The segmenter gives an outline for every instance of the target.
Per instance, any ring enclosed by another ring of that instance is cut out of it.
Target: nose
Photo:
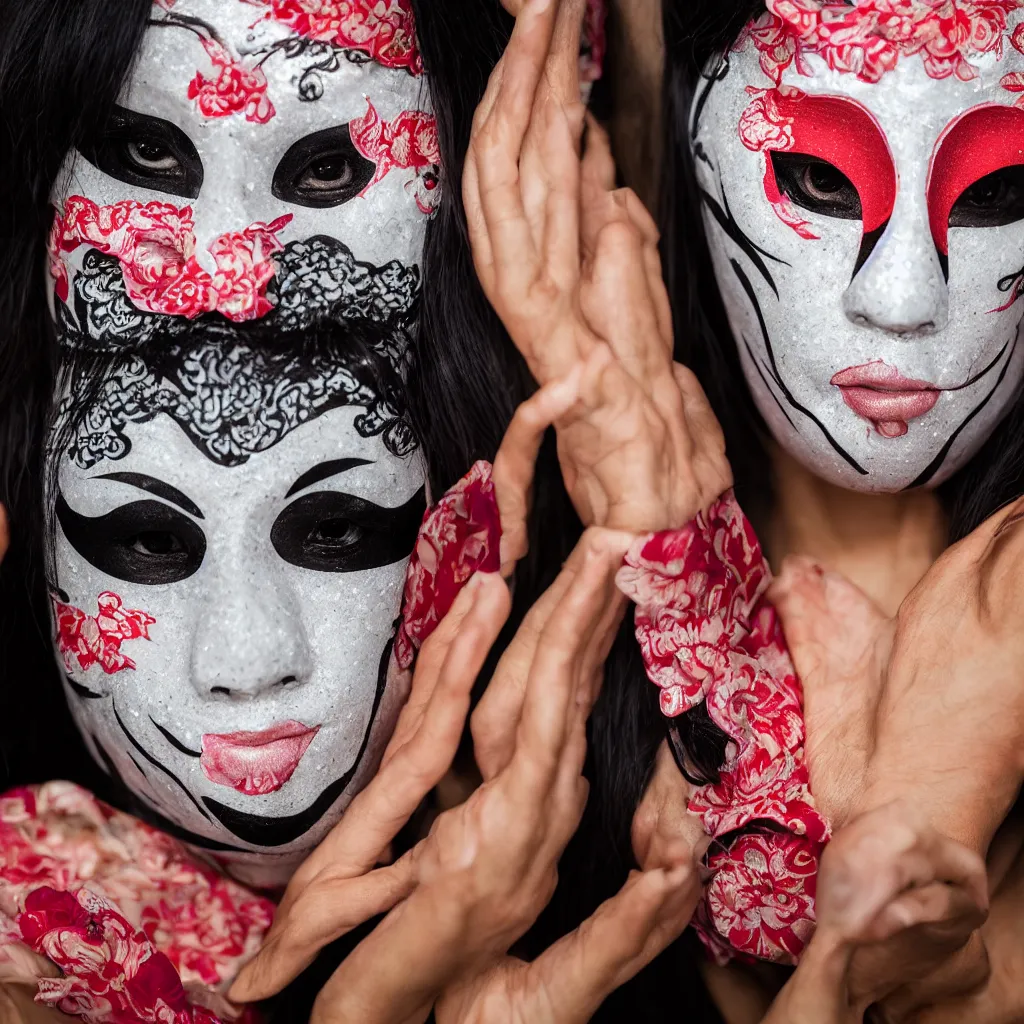
[[[842,305],[846,316],[853,324],[876,327],[892,333],[910,336],[937,332],[947,325],[949,313],[949,295],[946,277],[932,238],[925,195],[911,195],[908,190],[901,193],[882,237],[845,292]]]
[[[192,649],[192,682],[202,698],[256,699],[280,688],[308,683],[312,669],[311,649],[295,600],[285,581],[251,574],[234,578],[222,573],[208,585],[203,596],[199,622]]]
[[[200,266],[212,276],[217,276],[218,266],[211,249],[216,240],[229,233],[243,231],[252,223],[247,201],[249,191],[243,177],[239,176],[238,170],[244,169],[244,161],[239,161],[241,168],[228,167],[218,168],[218,175],[212,181],[209,177],[204,181],[201,193],[193,205],[193,216],[195,240],[195,256]]]

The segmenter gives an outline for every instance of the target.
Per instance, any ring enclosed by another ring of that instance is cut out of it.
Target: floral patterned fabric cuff
[[[403,603],[402,621],[395,642],[395,655],[401,670],[410,669],[419,649],[446,615],[464,585],[478,571],[491,573],[500,571],[501,523],[490,463],[480,460],[425,515],[407,573]]]
[[[815,883],[819,857],[829,837],[828,823],[815,807],[804,757],[802,694],[775,610],[764,598],[772,577],[753,528],[730,490],[686,527],[641,538],[628,552],[617,578],[620,590],[636,604],[635,626],[648,677],[660,688],[661,710],[672,719],[704,703],[710,718],[730,738],[718,782],[695,789],[688,808],[701,818],[706,834],[717,840],[707,860],[713,874],[694,922],[702,941],[721,963],[736,955],[794,964],[813,932]]]

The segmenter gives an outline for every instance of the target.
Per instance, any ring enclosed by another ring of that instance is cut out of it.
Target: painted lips
[[[900,437],[908,433],[908,421],[923,416],[935,406],[941,393],[936,386],[928,382],[906,378],[897,369],[878,360],[860,366],[847,368],[835,374],[830,383],[840,389],[845,403],[859,416],[871,422],[879,434],[888,438]]]
[[[228,734],[207,734],[202,737],[201,767],[207,778],[213,783],[229,787],[248,796],[266,795],[277,791],[288,782],[318,731],[320,726],[311,728],[295,721],[281,723],[261,732],[236,732]]]

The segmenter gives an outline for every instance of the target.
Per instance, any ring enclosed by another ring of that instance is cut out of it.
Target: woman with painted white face
[[[961,538],[1019,494],[1018,245],[1016,99],[1018,4],[834,4],[668,5],[666,16],[672,133],[669,240],[683,356],[704,381],[725,430],[739,495],[756,522],[773,564],[794,553],[814,559],[789,563],[775,595],[806,696],[807,756],[812,790],[835,826],[902,793],[914,801],[926,822],[984,854],[1017,796],[1018,717],[1004,713],[1020,691],[1013,672],[1015,594],[1004,573],[1013,565],[1015,509],[1000,514],[929,569],[949,541]],[[829,985],[853,984],[843,1010],[859,1020],[867,1003],[886,997],[893,1020],[985,981],[977,936],[950,961],[972,930],[967,926],[919,987],[912,954],[863,936],[830,964]],[[674,747],[700,783],[722,762],[691,713],[673,719]],[[1012,833],[992,846],[992,888],[1012,903],[1019,841]],[[939,786],[938,751],[964,765],[955,790]],[[659,762],[658,785],[690,791],[667,756]],[[1012,934],[992,931],[994,958],[1013,962]],[[988,674],[970,663],[995,647],[1008,664]],[[996,998],[950,1011],[991,1015],[1009,1009]],[[655,799],[640,834],[641,849],[658,831]],[[987,607],[998,608],[991,628],[981,627]],[[845,749],[828,749],[827,736],[842,736]],[[710,260],[693,241],[706,235]],[[748,1011],[752,1020],[765,1011],[766,1000]]]
[[[332,149],[307,153],[293,180],[260,159],[273,200],[252,181],[207,207],[200,202],[209,171],[201,155],[207,139],[219,182],[238,172],[237,138],[256,151],[267,136],[246,137],[278,116],[273,94],[297,76],[267,77],[273,62],[317,57],[313,76],[415,78],[415,48],[397,31],[389,46],[373,49],[375,36],[306,42],[315,28],[276,6],[237,34],[181,2],[161,4],[144,28],[134,104],[158,103],[160,112],[123,106],[78,146],[82,157],[55,186],[58,215],[51,237],[53,299],[63,360],[49,478],[55,542],[50,574],[55,629],[66,694],[94,757],[127,785],[151,819],[247,877],[281,878],[339,815],[378,761],[403,693],[388,655],[404,565],[422,495],[423,475],[402,416],[401,376],[417,308],[419,276],[399,260],[375,268],[341,239],[328,234],[288,241],[280,232],[303,216],[310,186],[320,203],[331,171],[345,179],[329,198],[336,205],[375,198],[375,212],[404,227],[390,239],[407,242],[421,227],[433,180],[404,144],[421,127],[416,115],[348,123],[349,148],[297,115],[290,120]],[[317,610],[325,602],[359,604],[361,629],[343,632]],[[408,188],[386,188],[393,206],[366,191],[384,183],[395,155]],[[185,67],[186,55],[202,62],[184,91],[167,69]],[[243,222],[227,225],[216,219],[233,200]],[[149,198],[150,191],[195,200],[195,207]],[[341,700],[332,674],[350,680]],[[401,129],[403,146],[384,152]],[[303,97],[318,104],[330,89]],[[654,907],[672,893],[662,884]],[[357,135],[369,156],[353,153]]]

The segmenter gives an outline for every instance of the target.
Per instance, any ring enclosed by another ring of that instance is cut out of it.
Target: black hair
[[[92,765],[63,705],[49,643],[49,625],[41,558],[43,443],[52,391],[56,349],[45,293],[46,244],[53,214],[48,200],[68,153],[104,123],[122,87],[144,33],[151,4],[144,0],[27,0],[0,0],[0,197],[0,238],[0,394],[0,500],[9,515],[12,545],[0,569],[0,679],[5,687],[0,746],[4,758],[0,784],[10,785],[72,775],[88,786],[101,787],[104,776]]]
[[[144,33],[152,0],[0,0],[5,30],[0,46],[0,97],[5,137],[0,187],[18,200],[2,206],[12,253],[19,253],[0,285],[0,313],[7,332],[0,341],[0,386],[12,401],[1,406],[6,502],[12,510],[16,550],[3,566],[4,594],[0,610],[5,708],[1,741],[8,787],[65,776],[122,805],[128,797],[94,768],[65,707],[50,642],[42,557],[42,445],[54,383],[55,343],[45,300],[45,242],[52,214],[47,201],[65,155],[106,123]],[[475,108],[510,35],[511,20],[496,0],[412,0],[443,156],[442,200],[426,234],[420,316],[407,383],[407,414],[426,455],[433,493],[441,494],[479,458],[493,458],[512,414],[536,386],[480,289],[473,267],[461,199],[461,171]],[[566,854],[559,894],[523,949],[539,950],[573,927],[623,884],[633,863],[628,823],[608,810],[638,802],[661,734],[656,700],[645,700],[630,726],[633,691],[649,696],[629,624],[625,624],[608,667],[608,684],[593,724],[593,752],[587,768],[594,785],[585,823]],[[514,609],[504,636],[510,637],[525,610],[555,577],[581,530],[565,491],[551,438],[541,452],[531,527],[531,552],[517,573]],[[715,1019],[697,975],[692,948],[686,941],[610,1000],[596,1020],[620,1021],[627,1006],[636,1020],[667,1021],[682,1013],[694,1020]],[[326,952],[314,969],[273,1003],[272,1021],[305,1021],[321,980],[354,938]],[[640,748],[637,758],[620,756]]]

